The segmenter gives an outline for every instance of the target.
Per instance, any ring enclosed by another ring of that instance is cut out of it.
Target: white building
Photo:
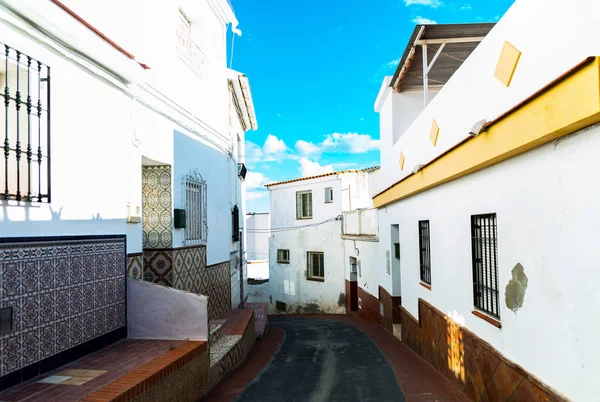
[[[269,213],[258,213],[253,212],[246,214],[245,220],[247,259],[249,261],[268,261],[269,257],[269,243],[270,217]]]
[[[599,285],[596,279],[600,258],[595,252],[600,224],[600,192],[593,179],[600,166],[597,155],[600,148],[600,59],[593,57],[600,53],[598,14],[600,3],[583,0],[570,1],[568,7],[556,0],[518,0],[491,30],[482,25],[429,25],[416,27],[394,76],[385,79],[375,105],[381,119],[381,168],[373,198],[379,214],[379,258],[391,255],[394,263],[390,271],[382,261],[370,281],[377,281],[386,292],[380,296],[384,323],[397,322],[390,297],[401,298],[402,340],[447,376],[473,400],[539,400],[595,400],[599,393],[600,353],[596,347]],[[429,82],[412,78],[428,76]],[[441,82],[442,87],[426,88]]]
[[[346,313],[346,284],[345,265],[346,258],[343,234],[343,213],[373,206],[369,194],[369,173],[377,169],[372,168],[362,170],[349,170],[269,184],[265,186],[270,190],[270,221],[271,235],[269,239],[269,280],[270,312],[275,313],[309,314],[314,313]]]
[[[15,264],[0,264],[3,285],[21,277],[21,267],[50,267],[57,272],[44,272],[44,292],[33,282],[24,289],[16,285],[0,295],[3,352],[0,378],[27,378],[15,375],[19,370],[88,340],[107,336],[114,340],[126,336],[126,275],[209,296],[208,318],[216,317],[243,302],[242,249],[240,232],[244,217],[243,176],[244,132],[257,127],[248,81],[243,75],[227,69],[225,38],[230,27],[236,33],[238,22],[227,0],[146,2],[141,0],[92,2],[79,0],[33,2],[6,0],[0,8],[0,36],[3,42],[0,81],[6,112],[2,114],[0,170],[0,252],[17,250]],[[54,334],[56,324],[65,335],[71,326],[83,327],[72,340]],[[26,318],[22,303],[39,300],[35,297],[49,297],[44,303],[29,306]],[[65,253],[66,259],[46,260],[51,253]],[[26,276],[34,282],[42,273],[31,271]],[[48,321],[39,321],[32,314],[47,314]],[[47,306],[63,309],[65,305],[78,307],[47,312]],[[40,252],[26,254],[20,252],[33,247]],[[23,322],[32,317],[31,326]]]

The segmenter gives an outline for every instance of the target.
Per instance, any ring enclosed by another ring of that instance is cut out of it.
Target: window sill
[[[423,282],[420,282],[419,284],[430,291],[431,291],[431,285],[427,284]]]
[[[501,329],[501,322],[496,319],[489,316],[477,310],[472,310],[472,314],[498,328]]]
[[[324,278],[319,278],[308,277],[306,278],[308,281],[323,282],[324,282]]]
[[[331,201],[326,201],[325,204],[332,204],[335,202]]]
[[[289,265],[291,263],[288,261],[277,261],[278,264],[285,264]]]
[[[297,217],[296,220],[309,220],[313,218],[311,217],[300,217],[302,218]]]

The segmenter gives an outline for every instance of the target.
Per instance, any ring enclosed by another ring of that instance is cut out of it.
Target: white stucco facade
[[[270,216],[271,234],[269,238],[269,275],[270,313],[345,313],[345,285],[346,273],[348,266],[343,235],[343,211],[370,207],[368,171],[347,171],[327,175],[270,185]],[[323,253],[324,269],[324,277],[321,282],[308,278],[307,258],[309,252]],[[297,219],[296,212],[296,193],[308,191],[312,193],[312,217]],[[289,263],[278,262],[277,250],[289,250]],[[326,194],[331,191],[333,195],[332,201]]]
[[[571,400],[593,400],[600,391],[595,379],[600,371],[600,361],[594,339],[598,326],[598,303],[593,302],[599,286],[592,279],[600,261],[592,250],[600,222],[598,207],[600,192],[587,178],[600,167],[596,155],[600,145],[600,128],[593,126],[555,143],[547,144],[488,168],[379,208],[379,240],[377,280],[392,296],[402,296],[402,306],[418,319],[418,298],[425,300],[496,348],[500,353]],[[394,93],[387,80],[383,84],[375,106],[381,120],[381,170],[375,183],[373,196],[410,175],[415,165],[428,163],[465,139],[475,123],[483,119],[491,121],[533,94],[589,56],[600,54],[598,41],[592,39],[600,34],[600,28],[594,19],[600,9],[596,2],[577,0],[565,7],[558,1],[518,0],[419,115],[405,103],[414,93]],[[497,217],[498,281],[501,329],[474,315],[471,215],[495,213]],[[508,42],[522,53],[509,88],[493,76],[504,42]],[[431,290],[420,285],[419,220],[429,220],[431,256]],[[515,311],[507,308],[506,291],[516,265],[521,264],[528,279],[522,307]],[[393,242],[400,243],[399,270],[386,272],[386,253],[393,254]],[[434,118],[440,128],[436,146],[432,146],[429,134]],[[423,102],[421,93],[413,99],[415,107]],[[406,159],[402,172],[399,161],[401,151]],[[397,126],[394,122],[406,119],[411,123]]]
[[[51,179],[52,199],[50,203],[32,203],[0,200],[0,237],[127,234],[127,254],[141,253],[143,249],[143,167],[160,165],[170,168],[170,198],[164,201],[168,212],[173,215],[173,209],[186,209],[185,176],[196,171],[206,185],[206,201],[201,212],[207,223],[201,244],[206,244],[206,265],[232,261],[232,307],[240,304],[240,281],[244,281],[242,235],[238,241],[233,240],[232,208],[239,207],[239,227],[242,231],[245,203],[243,179],[239,175],[244,152],[245,132],[257,128],[248,80],[244,75],[227,68],[225,37],[230,26],[236,31],[237,21],[228,2],[224,0],[165,2],[129,2],[125,5],[115,1],[100,3],[76,0],[62,1],[68,10],[50,2],[23,2],[10,0],[0,7],[0,30],[2,42],[51,67]],[[193,45],[192,56],[183,57],[177,32],[183,15],[189,26],[189,39]],[[187,246],[184,229],[176,229],[172,219],[167,221],[169,247],[175,249]],[[77,20],[70,11],[86,21],[87,26]],[[111,40],[105,40],[97,32],[101,32]]]

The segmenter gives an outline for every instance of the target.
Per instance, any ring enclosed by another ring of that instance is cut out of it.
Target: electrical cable
[[[331,222],[338,220],[341,220],[342,216],[338,214],[338,216],[331,218],[321,222],[304,225],[298,226],[282,227],[278,228],[262,229],[247,229],[245,233],[264,233],[279,232],[295,230],[305,228],[311,227],[315,227]]]

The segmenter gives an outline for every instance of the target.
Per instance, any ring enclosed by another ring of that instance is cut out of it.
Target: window
[[[307,279],[318,280],[324,281],[324,253],[320,252],[307,252]]]
[[[326,188],[325,189],[325,203],[332,203],[333,201],[333,189],[332,187],[328,187]]]
[[[296,219],[308,219],[312,218],[313,213],[312,212],[312,191],[302,191],[296,193]]]
[[[3,98],[3,110],[0,114],[0,127],[3,132],[0,136],[0,199],[30,202],[50,202],[51,177],[50,172],[50,67],[7,45],[0,44],[0,94]]]
[[[185,176],[185,201],[186,219],[185,240],[186,244],[201,244],[206,242],[207,234],[207,224],[206,183],[196,170],[192,174]]]
[[[202,74],[206,67],[208,60],[205,54],[193,40],[192,37],[192,24],[180,9],[176,32],[177,38],[177,52],[181,59],[197,73]]]
[[[234,242],[238,242],[240,238],[239,216],[239,210],[237,206],[238,205],[235,205],[232,211],[232,241]]]
[[[277,261],[278,263],[289,264],[289,250],[287,249],[278,249],[277,252]]]
[[[420,261],[420,277],[421,281],[427,284],[431,285],[431,277],[430,244],[430,238],[429,221],[419,221],[419,239]]]
[[[497,251],[497,233],[496,214],[486,214],[471,216],[472,250],[473,276],[473,286],[474,304],[476,308],[494,317],[499,318],[499,297]]]

